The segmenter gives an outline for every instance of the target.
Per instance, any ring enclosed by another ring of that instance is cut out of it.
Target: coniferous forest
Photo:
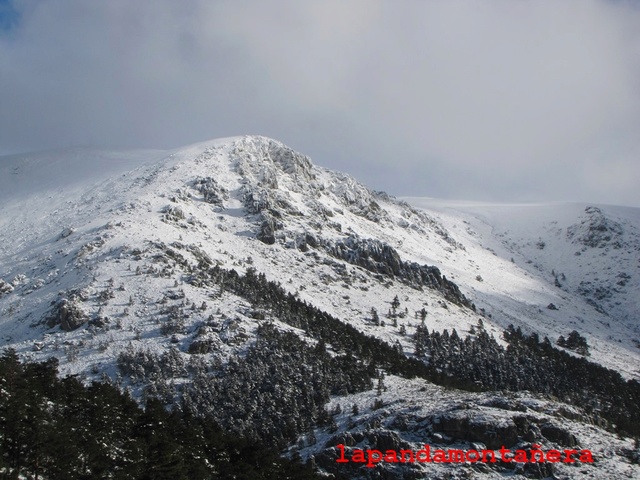
[[[195,415],[187,409],[177,408],[170,412],[156,399],[148,399],[144,409],[128,396],[107,383],[94,383],[86,387],[74,377],[57,379],[57,361],[22,364],[13,350],[8,350],[0,359],[0,471],[3,479],[40,478],[65,480],[109,478],[118,479],[265,479],[306,479],[317,478],[308,466],[281,457],[272,445],[224,432],[211,416]]]
[[[472,391],[527,390],[556,398],[565,402],[582,405],[588,412],[604,420],[610,430],[636,436],[640,435],[640,420],[635,413],[640,411],[640,383],[635,380],[625,380],[619,373],[592,362],[581,356],[575,356],[554,347],[548,338],[540,339],[537,334],[527,335],[512,326],[503,333],[508,345],[505,349],[480,326],[475,333],[462,338],[456,331],[429,332],[427,325],[418,327],[414,336],[415,352],[403,352],[398,347],[367,335],[324,312],[297,299],[275,283],[249,269],[245,275],[213,266],[206,274],[209,280],[245,298],[254,305],[268,310],[280,320],[303,330],[314,339],[331,344],[335,351],[354,356],[360,361],[368,364],[370,373],[380,369],[399,376],[424,378],[437,384]],[[353,376],[358,377],[362,372],[356,372]]]
[[[245,275],[215,267],[198,270],[191,280],[227,290],[246,299],[254,308],[305,332],[306,340],[293,332],[280,330],[270,320],[258,320],[257,338],[244,355],[218,366],[206,362],[207,356],[194,349],[187,362],[176,349],[161,354],[128,348],[118,357],[118,367],[127,384],[142,388],[144,408],[109,382],[84,385],[78,378],[56,378],[57,360],[23,365],[13,350],[6,351],[0,361],[0,468],[8,479],[24,475],[50,479],[113,478],[170,479],[225,478],[315,478],[311,467],[279,456],[281,449],[312,427],[330,424],[331,418],[324,407],[331,396],[373,389],[372,379],[381,371],[409,378],[420,377],[437,384],[472,391],[527,390],[581,406],[609,430],[640,436],[640,422],[633,412],[640,411],[640,383],[624,380],[618,373],[554,347],[551,342],[510,327],[503,333],[508,345],[505,349],[480,326],[463,339],[456,331],[430,332],[427,321],[417,327],[413,336],[414,352],[403,352],[401,348],[372,337],[285,292],[282,287],[249,269]]]

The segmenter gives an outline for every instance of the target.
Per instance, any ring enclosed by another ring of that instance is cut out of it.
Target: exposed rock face
[[[579,444],[577,438],[565,429],[547,421],[541,421],[537,416],[521,414],[498,418],[472,409],[470,410],[455,410],[433,418],[432,422],[434,431],[442,433],[455,440],[484,443],[488,449],[498,449],[502,447],[511,448],[523,442],[540,442],[543,438],[564,447],[574,447]]]
[[[295,247],[299,250],[303,252],[307,252],[311,248],[317,248],[319,244],[318,240],[313,234],[309,233],[305,233],[297,236],[294,243]]]
[[[209,353],[212,349],[212,342],[205,340],[194,340],[189,346],[187,350],[189,354],[205,354]]]
[[[261,137],[246,137],[236,142],[231,155],[236,161],[236,171],[242,175],[250,185],[257,185],[269,189],[276,190],[280,186],[278,170],[286,175],[280,179],[287,180],[286,188],[291,191],[299,192],[305,189],[307,184],[313,184],[315,177],[312,164],[309,158],[274,140]]]
[[[343,259],[349,263],[360,266],[372,272],[387,275],[393,275],[397,276],[401,275],[402,266],[402,262],[397,252],[392,247],[377,240],[366,240],[355,237],[349,237],[345,239],[326,246],[326,248],[331,255],[337,258]]]
[[[265,210],[271,209],[272,205],[272,201],[267,190],[260,188],[252,188],[245,186],[243,189],[243,200],[245,211],[250,214],[258,214]]]
[[[71,331],[76,329],[88,321],[88,316],[77,301],[75,297],[70,298],[72,299],[63,298],[57,301],[52,308],[49,316],[47,319],[47,326],[52,327],[59,325],[62,330],[67,331]]]
[[[519,464],[516,466],[517,470],[521,470],[522,474],[530,478],[544,479],[545,478],[554,478],[554,463],[526,463],[524,464]]]
[[[14,287],[10,284],[1,279],[0,280],[0,295],[11,293],[14,289]]]
[[[558,426],[551,423],[546,423],[540,426],[540,431],[543,436],[547,439],[560,445],[567,447],[574,447],[578,445],[578,442],[575,436],[564,429]]]
[[[162,209],[162,213],[164,213],[164,220],[171,222],[177,222],[184,219],[185,215],[181,207],[176,205],[167,205]]]
[[[339,241],[325,244],[324,248],[333,256],[364,268],[374,273],[400,278],[414,287],[421,287],[426,286],[441,291],[446,299],[456,304],[474,308],[472,303],[462,294],[456,284],[446,279],[436,266],[420,265],[414,262],[403,262],[394,248],[378,240],[372,239],[362,239],[352,236]]]
[[[256,238],[266,244],[270,245],[275,244],[276,240],[275,234],[278,229],[282,228],[280,223],[274,218],[274,216],[264,211],[260,216],[263,220]]]
[[[410,444],[399,437],[398,434],[392,431],[386,430],[377,431],[373,430],[365,433],[365,437],[367,438],[369,444],[374,448],[382,451],[393,450],[398,451],[411,448]]]
[[[66,238],[73,234],[75,231],[75,229],[71,227],[67,227],[63,229],[58,238],[58,240]]]
[[[581,244],[588,247],[597,248],[603,248],[609,246],[617,249],[622,247],[624,243],[622,237],[623,233],[623,229],[621,224],[606,217],[600,209],[596,207],[590,206],[585,208],[585,217],[581,223],[573,225],[567,228],[567,238],[573,242]]]
[[[476,442],[481,442],[486,445],[488,449],[498,449],[502,447],[510,448],[517,444],[519,440],[518,425],[511,419],[498,422],[493,418],[466,411],[454,411],[433,419],[434,431],[443,433],[450,437],[457,439]]]
[[[268,157],[272,159],[276,164],[280,166],[283,172],[289,175],[310,181],[314,179],[313,166],[309,158],[278,142],[269,139],[267,146]]]
[[[224,187],[220,186],[214,178],[210,177],[198,177],[194,182],[194,186],[203,196],[205,202],[220,207],[224,207],[224,200],[229,198],[228,192]]]
[[[333,472],[343,475],[348,471],[351,475],[361,478],[398,479],[396,478],[415,479],[424,478],[422,472],[413,464],[409,463],[398,466],[391,464],[383,464],[374,470],[365,467],[360,463],[335,463],[340,455],[335,445],[344,445],[347,450],[351,447],[373,449],[383,452],[390,450],[397,452],[412,449],[412,445],[401,439],[395,432],[387,430],[369,430],[362,432],[347,432],[335,436],[326,442],[325,447],[315,458],[316,464],[329,472]]]

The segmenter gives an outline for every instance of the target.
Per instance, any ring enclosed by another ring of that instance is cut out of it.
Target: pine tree
[[[391,304],[392,310],[393,310],[393,314],[395,314],[400,305],[400,302],[398,296],[396,295],[393,300]]]
[[[371,312],[372,319],[373,323],[377,326],[380,326],[380,319],[378,313],[376,309],[372,307]]]

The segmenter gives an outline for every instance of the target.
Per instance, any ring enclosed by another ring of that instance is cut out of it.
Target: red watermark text
[[[488,463],[504,462],[509,463],[513,462],[522,463],[593,463],[594,461],[591,451],[586,449],[580,450],[570,449],[558,450],[552,449],[543,451],[540,445],[535,444],[528,450],[519,450],[512,451],[504,447],[497,450],[476,450],[446,449],[432,448],[429,444],[418,450],[388,450],[384,451],[373,449],[353,449],[347,450],[343,444],[337,444],[339,456],[336,463],[361,463],[370,468],[381,462],[388,463],[473,463],[481,462]]]

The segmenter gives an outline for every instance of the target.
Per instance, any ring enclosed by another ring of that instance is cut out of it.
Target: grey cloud
[[[504,0],[398,1],[349,0],[345,2],[158,0],[152,2],[57,0],[16,2],[21,11],[20,23],[0,33],[0,151],[8,152],[78,145],[169,148],[210,138],[248,133],[272,136],[311,156],[316,163],[349,172],[374,188],[401,194],[508,200],[580,200],[640,205],[637,131],[640,123],[640,14],[635,3],[600,0]]]

